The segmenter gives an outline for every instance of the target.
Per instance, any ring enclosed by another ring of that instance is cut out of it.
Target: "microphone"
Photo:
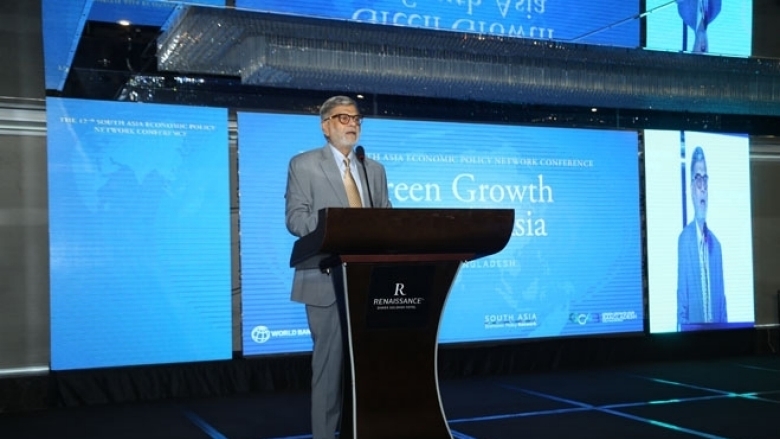
[[[368,179],[365,163],[365,149],[359,144],[355,149],[355,154],[362,166],[364,177],[366,184],[366,191],[367,189],[370,205],[372,209],[374,206]]]

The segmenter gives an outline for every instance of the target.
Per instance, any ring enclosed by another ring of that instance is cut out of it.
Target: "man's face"
[[[322,129],[324,134],[329,140],[332,145],[343,152],[347,152],[356,145],[360,137],[361,127],[353,118],[350,118],[347,124],[343,124],[336,115],[345,114],[350,116],[359,115],[357,108],[351,105],[342,105],[333,108],[329,115],[329,119],[322,121]]]
[[[696,219],[700,221],[705,221],[706,219],[708,196],[708,178],[706,170],[706,162],[702,160],[694,164],[693,173],[691,183],[691,195],[695,213]]]

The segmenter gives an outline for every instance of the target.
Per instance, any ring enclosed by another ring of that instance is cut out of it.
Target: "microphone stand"
[[[364,176],[364,179],[366,183],[366,191],[367,189],[370,205],[373,209],[374,205],[369,184],[365,162],[365,151],[362,146],[358,145],[355,150],[355,153],[360,163],[361,163]]]

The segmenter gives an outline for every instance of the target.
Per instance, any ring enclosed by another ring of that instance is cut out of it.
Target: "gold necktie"
[[[362,207],[362,203],[360,195],[355,181],[351,173],[350,167],[350,163],[348,158],[344,158],[343,162],[345,166],[345,170],[343,180],[349,204],[349,207]]]

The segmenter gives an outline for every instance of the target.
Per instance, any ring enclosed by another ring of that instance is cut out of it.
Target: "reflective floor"
[[[442,400],[454,439],[480,439],[645,438],[780,439],[780,356],[770,356],[733,358],[715,361],[654,363],[571,372],[550,372],[444,381],[440,383]],[[0,439],[78,438],[83,439],[165,438],[220,439],[310,438],[308,392],[242,394],[228,397],[83,407],[0,414]]]

